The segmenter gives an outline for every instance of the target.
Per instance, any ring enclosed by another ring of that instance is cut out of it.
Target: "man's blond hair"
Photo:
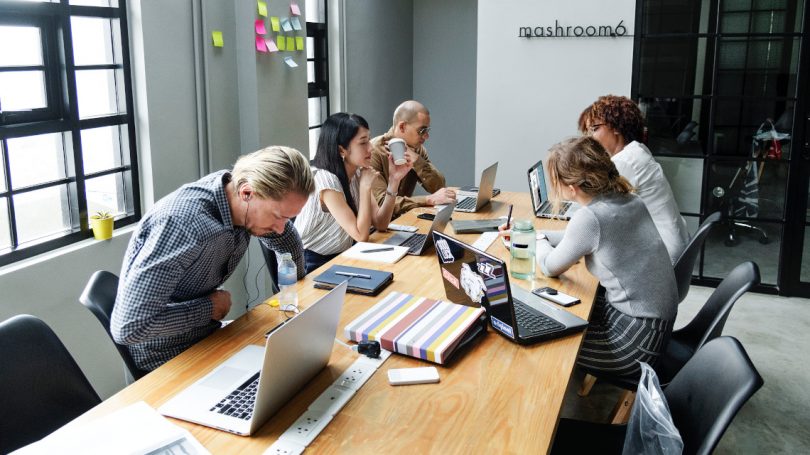
[[[258,151],[240,157],[235,164],[231,173],[235,191],[238,192],[242,185],[248,184],[257,197],[279,200],[289,193],[295,193],[308,197],[315,189],[314,179],[308,162],[300,152],[293,148],[282,146],[270,146]]]

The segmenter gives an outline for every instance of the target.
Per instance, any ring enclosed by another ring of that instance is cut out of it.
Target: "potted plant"
[[[98,211],[90,217],[90,222],[94,237],[98,240],[107,240],[111,238],[114,224],[114,217],[109,212],[103,211]]]

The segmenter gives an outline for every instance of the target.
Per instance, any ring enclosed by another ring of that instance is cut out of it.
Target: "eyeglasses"
[[[420,137],[424,137],[426,135],[430,133],[431,127],[427,126],[425,126],[418,129],[417,128],[417,132]]]
[[[605,123],[601,123],[597,124],[591,125],[587,127],[588,133],[592,135],[596,133],[600,127],[605,125]]]

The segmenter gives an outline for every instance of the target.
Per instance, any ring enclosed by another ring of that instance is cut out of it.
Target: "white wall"
[[[476,175],[495,160],[500,162],[496,185],[506,190],[527,191],[526,169],[538,160],[545,158],[549,147],[564,138],[576,134],[576,122],[582,110],[599,96],[605,94],[630,95],[632,74],[633,38],[518,38],[519,28],[523,26],[554,26],[556,20],[565,25],[614,25],[623,20],[630,36],[634,32],[635,0],[587,0],[574,2],[563,0],[516,0],[505,2],[493,0],[479,0],[478,6],[477,86],[476,125]]]

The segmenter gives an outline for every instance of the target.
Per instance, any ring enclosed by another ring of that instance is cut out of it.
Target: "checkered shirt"
[[[226,281],[242,258],[249,244],[250,233],[242,227],[234,227],[225,191],[231,175],[226,171],[219,171],[184,186],[157,202],[143,218],[130,240],[124,259],[110,329],[116,342],[126,345],[139,368],[150,372],[220,327],[220,322],[212,320],[213,303],[208,296]],[[299,278],[305,274],[302,242],[292,223],[288,222],[282,234],[271,233],[258,239],[277,253],[290,252],[297,265]]]

